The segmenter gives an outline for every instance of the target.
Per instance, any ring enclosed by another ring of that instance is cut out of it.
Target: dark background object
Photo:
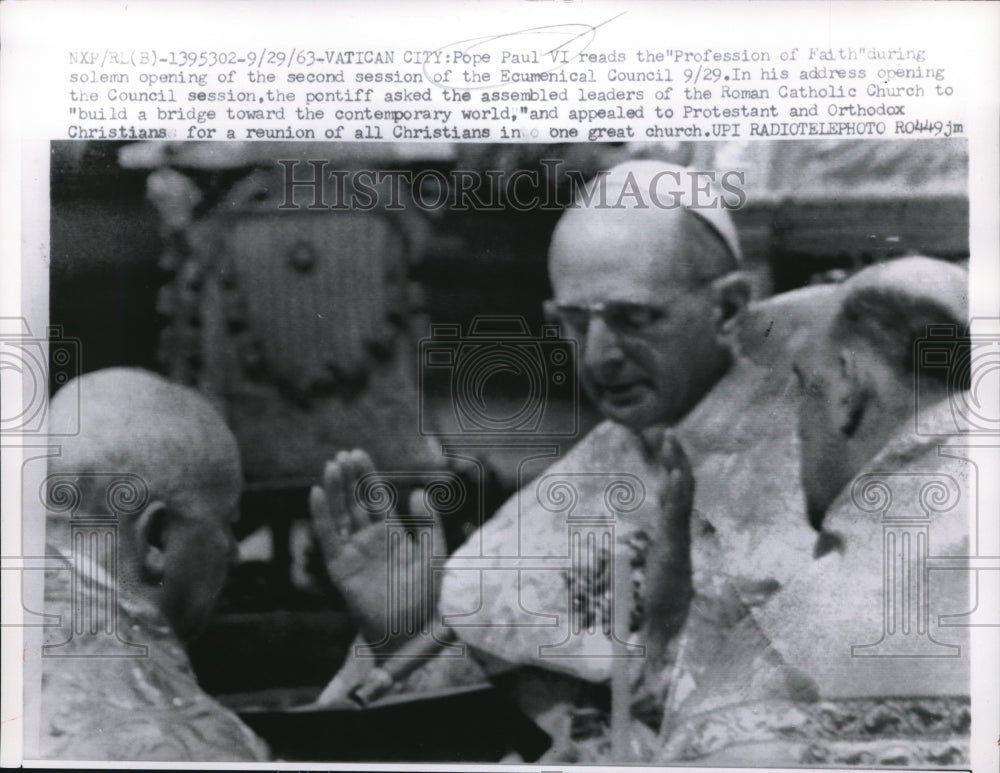
[[[242,710],[239,715],[270,744],[277,757],[287,760],[335,760],[345,762],[497,762],[508,752],[516,750],[525,761],[536,760],[550,744],[550,738],[513,707],[495,688],[482,687],[454,691],[357,710],[346,709],[289,712],[278,710]]]

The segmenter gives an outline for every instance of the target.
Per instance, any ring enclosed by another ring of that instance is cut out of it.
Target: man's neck
[[[858,459],[853,468],[857,471],[852,480],[869,471],[891,470],[928,446],[939,442],[938,434],[946,434],[953,426],[948,395],[942,394],[936,399],[921,404],[919,418],[910,407],[898,414],[895,425],[884,432],[885,440],[881,445]],[[828,508],[828,512],[841,505],[850,494],[850,480]],[[924,428],[918,432],[916,426],[918,418]]]
[[[88,531],[100,527],[80,526],[88,521],[86,515],[76,513],[71,519],[64,514],[48,514],[45,527],[45,542],[49,550],[53,550],[69,561],[75,573],[84,575],[87,579],[101,587],[113,587],[119,604],[157,625],[166,625],[165,620],[159,610],[154,588],[143,583],[138,575],[134,564],[130,561],[128,548],[122,542],[123,535],[119,529],[112,525],[113,532],[111,542],[112,550],[105,549],[93,551],[87,549],[88,540],[82,540],[84,555],[75,554],[82,541],[74,540],[74,532],[78,530]],[[105,541],[101,540],[101,544],[108,545]]]

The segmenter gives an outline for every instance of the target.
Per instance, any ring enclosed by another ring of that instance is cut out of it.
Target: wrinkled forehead
[[[562,302],[596,302],[612,300],[661,301],[667,296],[693,287],[698,262],[718,258],[717,253],[725,251],[725,247],[697,217],[683,209],[670,210],[590,208],[566,211],[556,227],[549,250],[549,272],[556,298]]]

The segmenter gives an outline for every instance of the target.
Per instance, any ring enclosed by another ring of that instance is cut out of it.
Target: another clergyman
[[[679,643],[680,654],[672,672],[658,761],[720,765],[840,765],[943,767],[967,765],[969,724],[968,575],[960,560],[968,554],[968,517],[974,493],[961,449],[942,446],[957,429],[955,414],[968,387],[967,273],[957,266],[926,258],[907,258],[865,269],[840,286],[829,301],[814,304],[808,337],[795,356],[794,370],[799,386],[798,433],[801,440],[801,476],[815,541],[806,568],[757,605],[729,585],[697,593]],[[921,357],[920,342],[933,326],[954,331],[946,343],[948,360]],[[729,591],[731,608],[745,603],[744,613],[723,625],[705,613]]]
[[[196,392],[139,369],[114,368],[87,374],[53,396],[49,416],[51,431],[65,436],[51,464],[46,538],[50,552],[66,557],[67,567],[46,573],[46,614],[58,615],[59,625],[46,631],[43,662],[40,753],[44,759],[134,761],[262,761],[269,758],[268,747],[238,717],[206,694],[198,684],[183,646],[207,624],[237,551],[232,528],[243,483],[237,443],[218,413]],[[78,410],[80,431],[70,435]]]

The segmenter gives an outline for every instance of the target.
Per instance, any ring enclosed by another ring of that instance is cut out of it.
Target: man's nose
[[[601,369],[620,362],[625,358],[617,336],[607,325],[601,317],[595,315],[589,322],[584,347],[583,363],[587,369]]]

